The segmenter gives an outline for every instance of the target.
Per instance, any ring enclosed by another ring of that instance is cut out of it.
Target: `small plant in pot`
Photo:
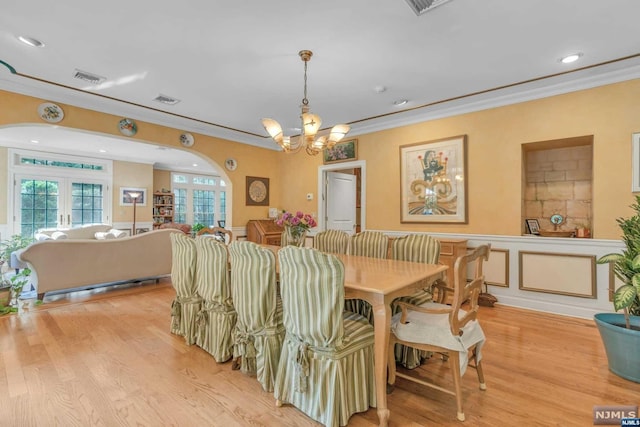
[[[620,376],[636,382],[640,382],[640,364],[637,359],[640,352],[640,196],[636,196],[636,201],[631,207],[635,213],[631,218],[618,218],[617,222],[623,234],[622,238],[625,248],[621,253],[614,253],[605,255],[598,259],[598,264],[612,263],[615,275],[623,284],[613,294],[613,305],[616,312],[622,309],[623,313],[602,313],[596,314],[594,319],[601,335],[607,354],[610,370]]]
[[[25,285],[29,283],[31,271],[30,269],[26,268],[7,279],[3,275],[2,281],[4,285],[8,285],[9,292],[8,292],[6,297],[2,297],[3,301],[0,305],[0,315],[19,311],[18,310],[19,298]]]

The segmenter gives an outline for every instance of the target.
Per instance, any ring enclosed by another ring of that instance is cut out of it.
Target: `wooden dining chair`
[[[195,240],[197,254],[196,265],[196,291],[202,298],[202,304],[196,318],[196,344],[213,356],[216,362],[225,362],[233,357],[233,331],[236,321],[236,313],[233,303],[229,274],[228,253],[227,247],[224,243],[212,238],[197,236]]]
[[[171,312],[172,318],[170,332],[183,336],[188,345],[196,344],[196,318],[201,306],[202,300],[197,292],[195,282],[196,258],[197,254],[195,242],[190,236],[182,233],[173,233],[170,235],[172,250],[172,259],[171,282],[176,292],[176,298],[172,301]]]
[[[349,241],[349,236],[345,231],[329,229],[330,230],[325,230],[318,233],[314,236],[314,248],[322,252],[329,253],[346,254],[347,252]]]
[[[434,237],[424,234],[411,234],[406,236],[398,237],[392,240],[391,245],[391,259],[430,264],[438,264],[440,252],[440,241]],[[422,360],[427,358],[432,354],[429,352],[421,351],[417,349],[398,344],[395,348],[396,361],[400,363],[405,367],[409,369],[413,369],[421,364]],[[423,288],[414,293],[413,295],[399,298],[395,301],[404,301],[413,305],[420,305],[432,300],[433,295],[430,283],[425,283]],[[394,305],[394,313],[400,310],[398,306]]]
[[[348,252],[351,255],[362,256],[374,258],[387,258],[389,239],[387,235],[381,232],[373,231],[364,231],[351,236],[350,237]],[[372,306],[366,301],[358,299],[348,299],[345,303],[345,310],[363,315],[371,323],[373,323],[373,315]]]
[[[256,376],[265,391],[272,392],[275,377],[285,332],[282,320],[282,304],[277,291],[275,254],[270,250],[250,241],[233,241],[229,246],[231,262],[231,285],[233,302],[237,313],[237,319],[234,331],[234,360],[240,359],[240,368],[243,373]]]
[[[376,404],[374,369],[374,329],[362,316],[343,310],[344,292],[344,265],[335,255],[323,253],[315,249],[288,246],[278,251],[283,312],[286,335],[278,368],[274,392],[278,406],[284,403],[290,403],[313,419],[327,426],[345,426],[352,414],[365,411]]]
[[[485,341],[485,335],[477,319],[478,299],[485,278],[482,272],[482,263],[488,259],[491,245],[482,245],[468,254],[458,258],[454,264],[455,282],[453,287],[438,284],[443,293],[453,292],[452,305],[434,302],[428,302],[418,306],[402,301],[396,303],[402,310],[392,318],[389,344],[388,383],[393,386],[396,376],[454,395],[456,399],[458,421],[465,421],[462,403],[461,378],[469,365],[476,368],[481,390],[486,390],[481,361],[481,348]],[[396,372],[395,361],[393,350],[397,343],[422,350],[440,353],[448,359],[453,382],[453,389],[419,378],[415,375]],[[474,264],[474,278],[468,283],[466,273],[469,262]],[[461,307],[465,302],[465,310]]]
[[[197,232],[196,236],[211,235],[221,242],[226,244],[230,244],[233,240],[233,235],[232,231],[226,229],[221,227],[205,227]]]

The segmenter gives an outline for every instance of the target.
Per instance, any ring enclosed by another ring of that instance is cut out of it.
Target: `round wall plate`
[[[233,158],[229,158],[225,160],[225,168],[230,171],[232,171],[236,170],[237,166],[237,160]]]
[[[185,147],[189,147],[193,146],[195,141],[193,136],[189,133],[182,133],[180,136],[180,143]]]
[[[46,102],[39,105],[37,110],[40,117],[44,120],[51,123],[56,123],[61,121],[64,117],[64,113],[61,107],[53,103]]]
[[[126,136],[134,136],[137,132],[137,125],[134,120],[126,118],[124,118],[118,122],[118,127],[121,133]]]

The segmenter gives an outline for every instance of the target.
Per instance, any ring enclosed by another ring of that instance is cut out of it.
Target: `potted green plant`
[[[3,296],[0,306],[0,315],[18,311],[19,298],[25,285],[29,283],[31,271],[29,268],[24,268],[18,273],[7,279],[2,275],[2,282],[5,284],[9,283],[9,291],[8,296]]]
[[[598,264],[612,263],[615,275],[623,283],[613,294],[613,306],[616,313],[598,313],[593,317],[603,340],[608,360],[610,370],[616,374],[631,381],[640,382],[640,364],[637,359],[640,352],[640,194],[631,208],[636,212],[631,218],[618,218],[617,222],[623,234],[622,239],[626,248],[620,253],[613,253],[602,256],[598,260]],[[617,313],[620,309],[623,313]]]
[[[200,223],[195,223],[192,227],[191,231],[193,236],[197,235],[197,232],[205,228],[205,225]]]
[[[7,239],[0,242],[0,266],[10,263],[11,254],[16,251],[20,249],[24,248],[33,243],[34,239],[30,237],[25,237],[21,235],[17,234]]]

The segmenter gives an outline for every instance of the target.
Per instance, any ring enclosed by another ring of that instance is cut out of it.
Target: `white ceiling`
[[[61,2],[4,0],[0,17],[0,59],[16,70],[15,74],[0,63],[0,88],[50,100],[269,148],[275,148],[259,122],[264,116],[279,120],[288,135],[298,126],[299,107],[303,94],[303,64],[297,53],[304,48],[315,52],[308,66],[308,95],[311,111],[322,116],[324,128],[339,123],[351,123],[351,136],[409,123],[640,77],[640,38],[638,34],[639,0],[557,0],[535,1],[509,0],[452,0],[418,17],[404,0],[327,0],[320,2],[292,0],[181,1],[152,0],[98,2],[71,0]],[[111,137],[112,156],[171,163],[179,153],[167,155],[154,147],[143,153],[128,140],[118,148]],[[73,78],[76,69],[107,77],[106,84],[96,87]],[[24,129],[13,134],[7,130],[0,131],[0,142],[15,138],[32,139]],[[16,40],[19,35],[37,38],[46,44],[44,48],[33,48]],[[152,100],[161,93],[182,100],[172,107]],[[559,63],[559,57],[581,51],[581,60],[569,65]],[[75,149],[88,141],[67,133],[63,139]],[[393,101],[407,98],[408,104],[398,108]]]

